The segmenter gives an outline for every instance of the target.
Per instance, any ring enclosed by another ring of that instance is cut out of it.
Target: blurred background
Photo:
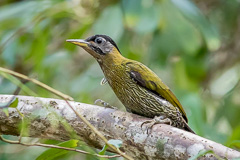
[[[95,60],[81,48],[66,42],[65,39],[76,38],[84,39],[94,34],[107,34],[114,40],[125,57],[142,62],[154,71],[171,89],[176,95],[184,107],[188,117],[190,125],[197,134],[204,137],[239,150],[240,144],[240,24],[240,0],[150,0],[146,1],[142,0],[46,0],[0,0],[0,66],[26,75],[36,79],[64,93],[74,97],[75,101],[93,104],[95,100],[100,98],[121,109],[125,110],[108,85],[101,86],[100,82],[103,77],[103,73]],[[33,147],[27,148],[16,145],[9,145],[0,141],[0,159],[34,159],[46,149]],[[17,86],[17,79],[6,77],[0,73],[0,94],[13,94]],[[57,98],[56,96],[41,88],[31,83],[25,84],[33,91],[35,96]],[[68,152],[62,159],[85,159],[86,156]],[[33,95],[27,91],[20,91],[20,95]]]

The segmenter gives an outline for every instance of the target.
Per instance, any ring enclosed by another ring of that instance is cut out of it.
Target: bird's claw
[[[143,128],[143,125],[149,123],[147,127],[146,126],[147,130],[147,134],[151,133],[148,131],[151,131],[153,126],[154,126],[155,122],[154,120],[148,120],[146,121],[141,124],[141,128]]]
[[[100,99],[97,99],[94,103],[95,106],[97,103],[100,103],[102,106],[106,108],[117,109],[116,107],[112,106],[108,103]]]
[[[152,130],[152,127],[156,124],[165,124],[172,125],[172,123],[171,119],[167,118],[166,118],[163,116],[159,116],[157,117],[157,116],[153,118],[155,119],[149,120],[148,120],[144,122],[141,124],[141,128],[143,128],[143,125],[149,123],[147,127],[147,134],[150,134]]]

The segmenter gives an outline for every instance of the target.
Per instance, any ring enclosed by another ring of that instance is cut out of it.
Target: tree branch
[[[163,124],[158,124],[154,126],[150,134],[148,135],[145,128],[141,128],[141,125],[147,118],[121,111],[97,106],[75,102],[70,102],[71,105],[78,113],[82,115],[108,139],[118,139],[124,142],[121,148],[124,152],[135,159],[187,159],[195,156],[201,151],[212,150],[218,157],[229,159],[240,157],[240,152],[234,150],[217,143],[179,129]],[[28,135],[23,134],[22,136],[60,140],[79,139],[96,148],[102,148],[106,142],[103,141],[88,128],[86,124],[80,120],[78,116],[72,111],[64,100],[60,100],[47,98],[40,98],[24,96],[16,96],[19,100],[17,108],[29,122],[28,131]],[[0,109],[0,133],[2,134],[19,136],[19,125],[22,121],[21,116],[15,108],[8,108],[9,112],[9,117],[6,116],[4,112]],[[7,102],[11,99],[12,95],[0,95],[0,103]],[[69,132],[64,123],[60,118],[63,117],[76,133]],[[199,159],[216,159],[213,154],[209,153]]]

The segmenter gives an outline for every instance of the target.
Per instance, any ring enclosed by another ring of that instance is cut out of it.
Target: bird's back
[[[137,114],[152,118],[156,116],[166,115],[172,119],[179,118],[174,115],[180,115],[187,121],[185,113],[181,105],[175,96],[156,74],[147,67],[139,62],[127,59],[124,59],[121,63],[115,64],[111,66],[107,66],[103,69],[105,76],[116,95],[126,108],[127,110]]]

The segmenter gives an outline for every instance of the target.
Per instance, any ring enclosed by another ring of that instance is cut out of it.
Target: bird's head
[[[116,44],[109,36],[103,35],[94,35],[84,40],[82,39],[69,39],[66,41],[72,43],[81,47],[93,56],[98,62],[102,62],[105,59],[113,58],[116,57],[121,56],[120,50],[118,48]]]

